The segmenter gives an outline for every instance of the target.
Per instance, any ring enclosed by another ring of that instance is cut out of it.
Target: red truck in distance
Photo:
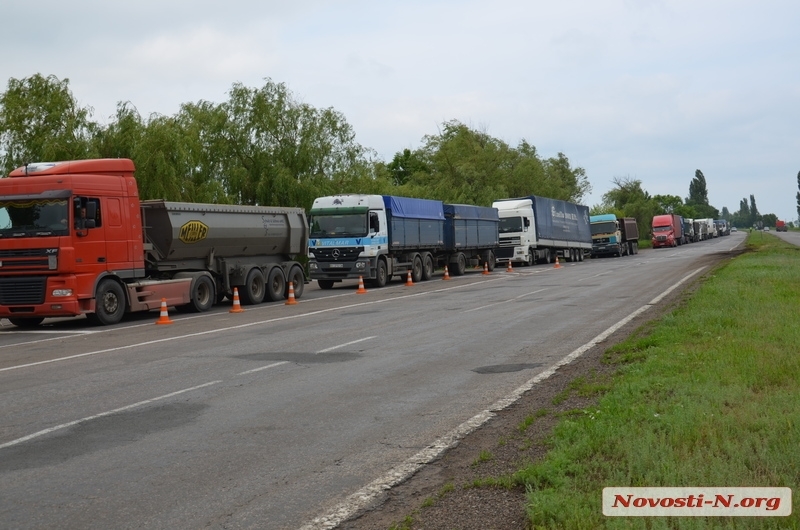
[[[675,247],[684,243],[683,224],[683,220],[681,216],[673,214],[654,215],[652,222],[652,248],[669,247]]]

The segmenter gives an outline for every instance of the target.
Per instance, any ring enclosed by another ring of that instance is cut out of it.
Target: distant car
[[[731,232],[736,232],[738,231],[737,227],[733,226],[735,227],[731,227]]]
[[[762,230],[766,231],[770,231],[770,228],[767,226]]]

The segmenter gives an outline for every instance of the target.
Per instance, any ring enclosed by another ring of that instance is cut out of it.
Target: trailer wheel
[[[241,302],[244,304],[253,305],[262,303],[264,299],[266,289],[264,276],[260,269],[256,268],[252,268],[248,273],[241,294]]]
[[[429,280],[432,278],[435,268],[431,254],[426,253],[423,258],[422,280],[425,281]]]
[[[496,265],[496,257],[493,251],[489,250],[485,252],[483,258],[485,264],[486,262],[489,273],[495,269]]]
[[[419,255],[415,255],[412,262],[411,274],[413,283],[417,283],[422,280],[423,272],[423,266],[422,259]]]
[[[120,322],[124,314],[126,305],[123,288],[114,280],[107,279],[101,281],[96,292],[96,302],[95,313],[88,314],[87,318],[94,323],[102,325],[110,325]]]
[[[277,266],[271,269],[268,275],[266,286],[266,293],[270,301],[278,301],[284,299],[284,295],[287,291],[287,281],[281,268]]]
[[[289,284],[292,283],[295,297],[297,300],[302,296],[305,283],[305,276],[302,269],[297,266],[293,266],[291,269],[287,280],[284,298],[288,299],[289,295]]]
[[[455,263],[455,267],[453,273],[453,274],[457,276],[461,276],[465,274],[467,265],[466,261],[466,257],[463,253],[459,252],[456,257]]]
[[[544,261],[546,264],[550,264],[552,262],[551,251],[549,248],[544,250]]]
[[[578,260],[579,262],[583,262],[584,260],[585,254],[584,256],[584,251],[583,249],[579,249],[577,250]]]
[[[183,307],[194,312],[204,312],[210,310],[216,300],[216,296],[214,283],[210,277],[204,274],[195,279],[190,296],[190,303]]]
[[[334,284],[334,280],[317,280],[318,285],[321,289],[325,290],[329,290],[333,288]]]
[[[8,317],[9,321],[14,325],[21,328],[30,328],[38,326],[45,319],[42,317],[32,317],[28,318],[24,317]]]

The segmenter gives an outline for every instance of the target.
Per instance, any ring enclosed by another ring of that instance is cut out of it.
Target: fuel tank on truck
[[[160,200],[142,201],[143,224],[146,241],[152,244],[157,255],[164,261],[200,259],[208,258],[212,250],[214,258],[222,258],[244,256],[275,255],[286,256],[288,260],[297,255],[306,255],[308,251],[308,227],[305,212],[302,208],[206,204],[171,202]]]

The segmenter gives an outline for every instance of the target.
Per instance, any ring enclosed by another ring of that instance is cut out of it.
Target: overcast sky
[[[561,0],[554,2],[527,0],[324,1],[320,0],[139,1],[135,2],[4,0],[0,8],[5,34],[0,44],[0,80],[22,79],[38,73],[67,79],[79,105],[94,107],[93,120],[108,124],[119,101],[129,101],[143,114],[176,114],[181,103],[203,100],[222,103],[235,82],[259,89],[267,78],[285,85],[299,100],[318,108],[334,107],[354,127],[357,141],[388,161],[400,150],[420,148],[424,134],[436,134],[443,122],[455,119],[515,146],[525,138],[546,158],[563,151],[573,165],[583,167],[594,191],[582,201],[589,206],[599,203],[615,177],[639,179],[648,193],[686,196],[696,169],[704,171],[712,206],[738,212],[740,200],[754,194],[759,212],[796,220],[797,175],[800,170],[800,3],[796,0]]]

